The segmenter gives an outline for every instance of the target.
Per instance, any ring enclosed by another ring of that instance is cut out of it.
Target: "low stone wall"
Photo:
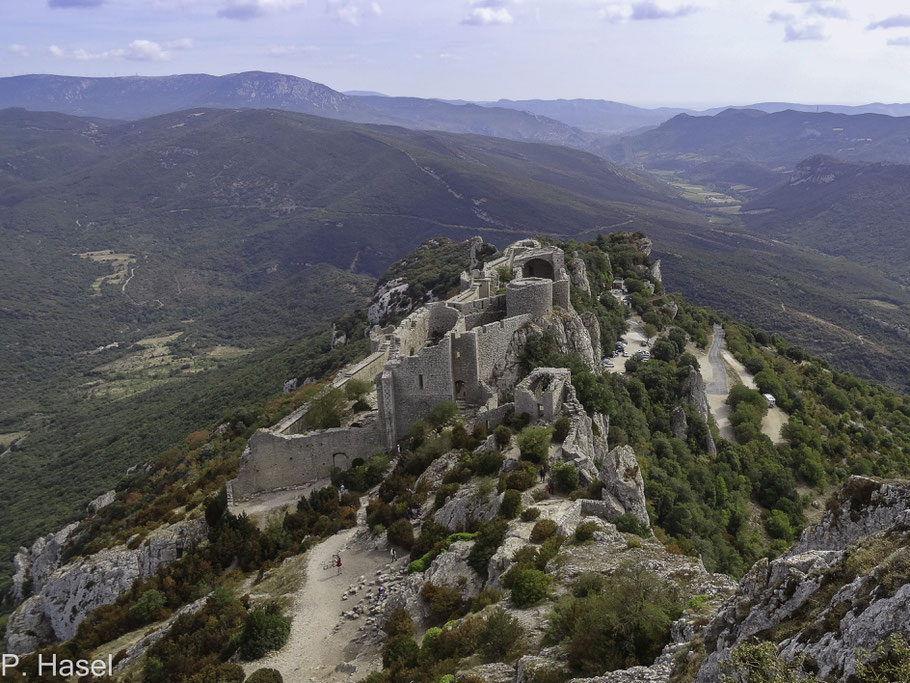
[[[510,402],[491,409],[481,411],[468,423],[468,431],[472,431],[477,426],[484,425],[489,432],[502,423],[508,413],[515,410],[515,404]]]
[[[280,434],[270,430],[261,429],[254,433],[249,442],[249,447],[240,460],[237,478],[229,483],[233,500],[241,500],[259,492],[304,485],[329,475],[333,467],[347,469],[355,458],[367,458],[371,456],[374,448],[382,443],[377,421],[363,427],[337,428],[301,434]]]
[[[382,372],[384,366],[388,359],[389,351],[387,345],[380,350],[371,354],[365,359],[341,373],[332,384],[336,387],[341,387],[351,380],[356,380],[373,382],[378,374]]]

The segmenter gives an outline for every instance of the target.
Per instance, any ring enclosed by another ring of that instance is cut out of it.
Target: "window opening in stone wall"
[[[422,374],[418,375],[419,389],[424,389],[424,378]]]

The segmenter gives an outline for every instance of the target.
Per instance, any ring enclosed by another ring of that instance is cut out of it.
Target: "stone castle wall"
[[[235,500],[241,500],[258,492],[300,486],[328,476],[333,467],[348,468],[355,458],[367,458],[371,456],[375,447],[380,444],[379,425],[376,421],[361,428],[339,428],[300,434],[279,434],[269,430],[259,430],[250,437],[248,449],[241,458],[237,479],[231,482],[232,493]]]

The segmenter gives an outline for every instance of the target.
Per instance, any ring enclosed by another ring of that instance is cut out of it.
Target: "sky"
[[[362,90],[398,95],[471,100],[585,98],[609,99],[637,105],[703,107],[771,101],[830,104],[910,101],[910,0],[0,0],[0,76],[40,73],[93,76],[158,75],[181,73],[222,74],[253,70],[272,71],[305,77],[341,91]]]

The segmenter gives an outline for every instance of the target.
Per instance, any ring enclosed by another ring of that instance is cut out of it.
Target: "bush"
[[[136,626],[140,626],[151,622],[162,616],[160,613],[165,607],[167,602],[166,597],[160,592],[154,589],[150,589],[143,592],[139,597],[135,604],[129,608],[128,615],[129,621]]]
[[[552,477],[556,490],[564,493],[568,493],[578,488],[579,484],[579,476],[575,466],[569,463],[557,462],[552,469]]]
[[[399,636],[409,636],[413,635],[413,622],[408,611],[401,607],[396,607],[388,616],[383,626],[383,630],[389,639]]]
[[[522,569],[515,575],[512,581],[512,601],[515,606],[521,608],[532,605],[545,598],[552,580],[550,576],[537,569]]]
[[[583,543],[592,539],[595,531],[599,530],[599,526],[594,522],[583,522],[578,524],[575,530],[575,539],[576,543]]]
[[[479,476],[490,476],[498,473],[500,470],[504,461],[503,455],[497,451],[486,451],[473,457],[473,469],[475,474]]]
[[[557,526],[556,522],[550,519],[541,519],[535,523],[530,535],[530,540],[535,543],[540,543],[544,541],[555,533]]]
[[[430,622],[436,624],[442,624],[460,616],[460,612],[463,605],[462,594],[457,590],[447,586],[441,586],[428,582],[423,584],[420,592],[421,596],[428,604]]]
[[[470,606],[470,612],[478,612],[493,604],[500,602],[502,598],[502,594],[499,590],[488,588],[483,588],[472,600]]]
[[[389,542],[405,549],[410,550],[414,545],[414,537],[412,525],[407,519],[402,518],[396,520],[388,527],[387,536]]]
[[[394,667],[400,669],[406,669],[416,666],[419,654],[419,647],[411,636],[397,636],[395,637],[390,637],[385,646],[383,652],[383,667],[387,669]]]
[[[523,459],[539,464],[547,464],[551,430],[547,427],[527,427],[518,434],[517,443]]]
[[[505,480],[506,488],[520,491],[524,491],[532,487],[537,483],[538,477],[537,472],[533,465],[529,463],[521,463],[519,467],[506,475]]]
[[[595,572],[585,572],[578,577],[572,584],[572,594],[577,598],[583,598],[589,595],[600,593],[606,585],[607,581],[604,576]]]
[[[346,409],[347,399],[345,392],[340,389],[331,389],[313,399],[310,404],[304,418],[307,425],[310,429],[319,430],[340,427]]]
[[[261,658],[268,652],[278,650],[285,644],[290,634],[290,628],[291,620],[279,613],[275,607],[256,608],[247,617],[240,638],[239,653],[242,660],[249,661]]]
[[[517,517],[521,509],[521,493],[517,490],[513,489],[509,489],[504,492],[499,509],[498,514],[505,519],[513,519]]]
[[[478,634],[481,655],[488,661],[503,661],[515,653],[524,635],[524,630],[519,621],[499,606],[488,613]]]
[[[351,379],[345,384],[344,389],[346,395],[349,400],[356,401],[364,400],[364,397],[371,393],[374,387],[374,383],[364,380]]]
[[[490,559],[495,553],[504,539],[508,523],[504,520],[493,520],[482,524],[478,530],[478,534],[467,560],[468,564],[482,577],[487,577],[487,567]]]
[[[563,416],[556,420],[553,425],[553,430],[552,437],[555,442],[562,443],[566,439],[570,430],[571,423],[568,417]]]
[[[541,513],[539,509],[535,507],[531,507],[526,509],[522,511],[520,516],[522,521],[529,522],[537,520]]]
[[[272,669],[263,668],[256,671],[247,678],[245,683],[283,683],[283,678],[279,671]]]
[[[509,444],[512,436],[512,431],[507,425],[500,424],[493,430],[494,438],[497,444],[501,448],[503,448]]]
[[[430,411],[427,420],[433,427],[439,430],[453,422],[458,413],[457,404],[453,401],[445,401],[435,404]]]
[[[613,522],[618,531],[635,534],[643,538],[649,538],[651,534],[650,527],[642,522],[636,517],[629,513],[625,513],[615,519]]]
[[[764,523],[771,538],[782,539],[788,541],[792,540],[795,532],[791,525],[789,517],[786,513],[778,509],[773,509]]]

